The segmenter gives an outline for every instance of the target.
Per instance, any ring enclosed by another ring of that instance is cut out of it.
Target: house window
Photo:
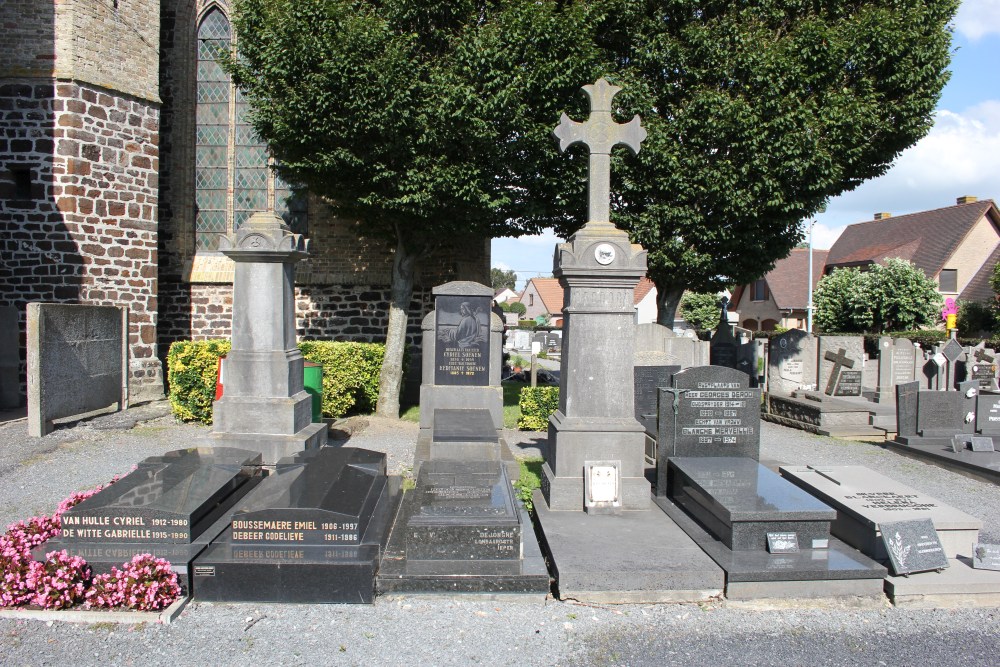
[[[768,298],[768,291],[766,282],[763,278],[753,283],[751,293],[751,301],[766,301]]]
[[[533,306],[534,304],[534,296],[533,294],[529,294],[528,297],[529,297],[529,301],[528,306]]]
[[[215,251],[221,237],[234,231],[254,212],[273,209],[296,233],[304,233],[306,220],[305,197],[295,192],[270,170],[267,146],[258,139],[247,121],[248,106],[218,62],[219,55],[233,49],[231,28],[228,20],[218,8],[212,8],[204,17],[198,29],[195,176],[195,224],[196,248],[200,251]]]
[[[939,288],[941,292],[952,293],[957,293],[957,269],[941,269],[939,276]]]

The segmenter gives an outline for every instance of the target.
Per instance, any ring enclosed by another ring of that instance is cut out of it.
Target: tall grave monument
[[[294,265],[308,255],[308,242],[302,235],[294,234],[274,212],[259,212],[250,217],[231,237],[224,237],[220,246],[223,253],[235,262],[232,316],[232,348],[225,362],[226,377],[224,396],[212,406],[214,423],[211,444],[251,449],[262,452],[264,464],[275,464],[283,457],[326,444],[327,424],[311,422],[312,398],[304,389],[303,376],[304,359],[297,347],[294,311]]]
[[[591,102],[592,116],[584,123],[573,122],[564,113],[555,132],[562,151],[579,142],[589,147],[589,219],[586,225],[555,250],[554,272],[565,292],[564,329],[559,410],[549,419],[549,456],[543,470],[543,492],[550,509],[596,512],[648,509],[650,487],[644,476],[644,429],[635,418],[633,398],[634,313],[633,290],[646,271],[646,252],[610,222],[610,152],[619,143],[637,153],[646,134],[637,115],[625,125],[614,122],[610,101],[620,89],[602,78],[583,88]]]

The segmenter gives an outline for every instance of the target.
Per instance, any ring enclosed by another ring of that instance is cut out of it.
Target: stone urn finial
[[[235,233],[220,239],[219,250],[232,259],[239,258],[244,261],[282,261],[302,259],[308,255],[309,240],[300,234],[294,234],[281,218],[271,211],[261,211],[254,214],[237,229]]]

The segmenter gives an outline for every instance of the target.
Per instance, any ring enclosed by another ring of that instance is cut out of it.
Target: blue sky
[[[847,225],[872,219],[873,213],[884,211],[897,215],[952,205],[959,196],[967,195],[1000,200],[1000,0],[966,0],[961,6],[954,23],[952,75],[939,101],[935,125],[926,137],[898,157],[892,169],[885,176],[865,183],[854,191],[831,200],[825,213],[818,216],[813,238],[815,248],[829,248]],[[517,271],[519,290],[530,277],[551,275],[554,246],[560,239],[550,232],[539,236],[495,239],[492,243],[492,266]]]

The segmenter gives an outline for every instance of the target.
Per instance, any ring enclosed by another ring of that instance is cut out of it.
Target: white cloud
[[[971,41],[976,41],[987,35],[992,33],[1000,35],[1000,0],[964,0],[961,4],[954,20],[955,30]]]
[[[1000,101],[988,100],[961,113],[945,110],[939,111],[935,125],[927,136],[900,156],[891,170],[883,177],[867,182],[854,191],[832,200],[826,213],[819,217],[819,224],[814,232],[814,248],[830,247],[845,225],[872,219],[874,213],[883,211],[897,215],[953,205],[958,196],[972,195],[982,199],[1000,199],[1000,171],[996,167],[996,155],[1000,154]]]

